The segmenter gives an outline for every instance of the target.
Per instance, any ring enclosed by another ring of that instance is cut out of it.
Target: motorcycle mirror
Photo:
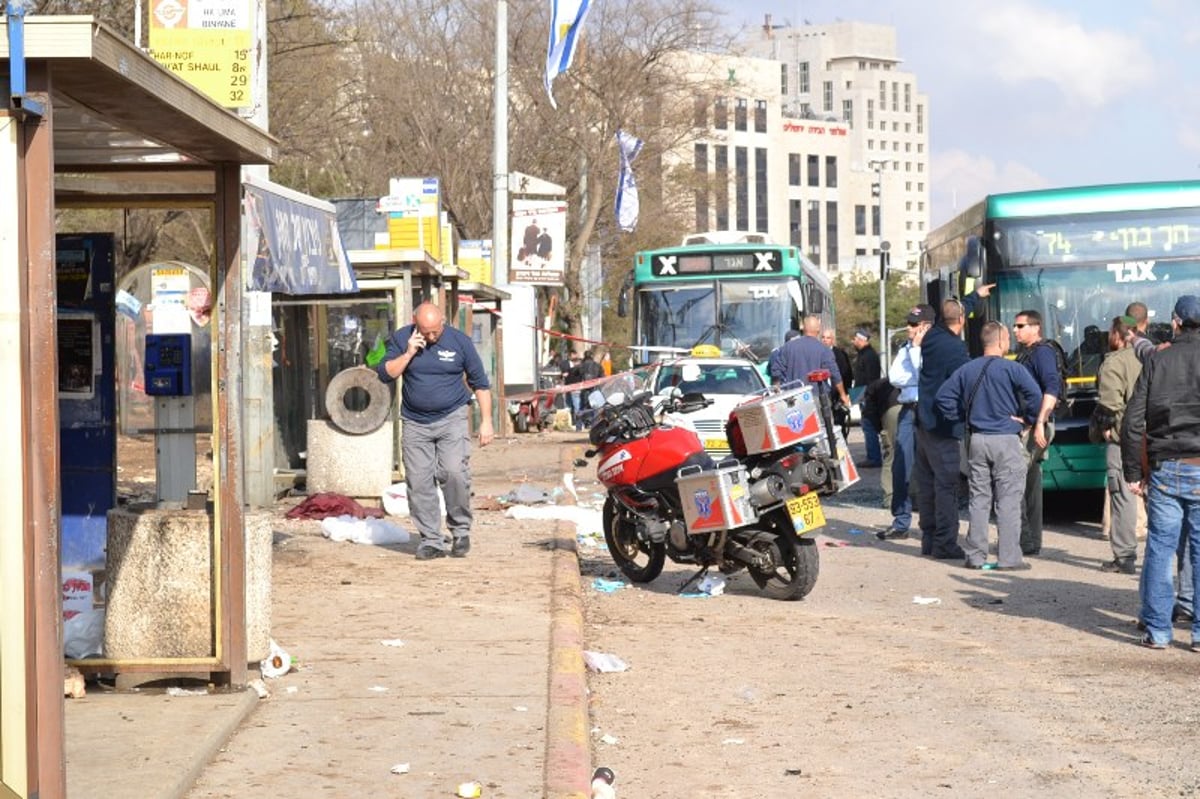
[[[602,407],[606,401],[602,392],[598,389],[592,391],[588,396],[588,406],[594,409]]]
[[[617,406],[623,404],[626,398],[624,392],[618,391],[607,396],[605,403],[611,406]]]

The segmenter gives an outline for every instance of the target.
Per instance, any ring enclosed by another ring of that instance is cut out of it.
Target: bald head
[[[416,308],[413,315],[414,324],[417,330],[425,339],[427,343],[433,343],[437,341],[444,329],[445,323],[445,315],[439,306],[426,302]]]
[[[804,335],[816,338],[820,336],[821,330],[821,317],[814,315],[809,315],[804,318],[803,323],[803,331]]]

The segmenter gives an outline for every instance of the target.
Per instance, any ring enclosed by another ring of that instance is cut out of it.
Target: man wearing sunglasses
[[[1040,553],[1043,535],[1042,463],[1054,434],[1054,415],[1059,399],[1064,396],[1065,387],[1061,378],[1054,344],[1043,339],[1041,314],[1034,310],[1025,310],[1017,314],[1013,325],[1015,338],[1019,346],[1017,360],[1029,369],[1043,394],[1041,405],[1032,429],[1025,433],[1025,442],[1028,465],[1022,510],[1022,518],[1020,542],[1023,555],[1034,556]]]

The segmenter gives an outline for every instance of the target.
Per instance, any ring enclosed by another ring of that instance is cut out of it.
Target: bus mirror
[[[985,255],[980,238],[971,235],[966,242],[967,250],[959,264],[959,271],[972,278],[978,278],[983,274],[984,268]]]
[[[619,290],[617,306],[617,317],[624,318],[628,316],[629,293],[633,285],[634,275],[633,271],[630,271],[623,282]]]

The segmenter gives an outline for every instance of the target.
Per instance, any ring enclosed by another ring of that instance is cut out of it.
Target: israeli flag
[[[572,62],[582,27],[590,6],[590,0],[551,0],[552,10],[545,78],[545,85],[551,106],[557,108],[552,92],[552,83],[555,77],[567,70]]]
[[[619,177],[615,203],[616,219],[619,229],[624,232],[632,232],[636,228],[639,212],[639,200],[635,178],[632,168],[632,162],[639,154],[644,142],[635,136],[622,130],[617,130],[617,140],[620,160]]]

